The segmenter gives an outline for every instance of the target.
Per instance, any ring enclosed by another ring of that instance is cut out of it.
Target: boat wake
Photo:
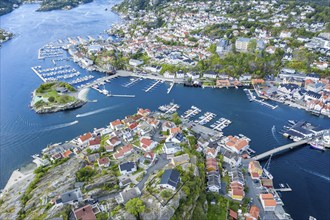
[[[330,182],[330,177],[319,173],[315,172],[302,168],[299,168],[305,172],[318,177],[328,182]]]
[[[77,118],[84,117],[100,113],[101,112],[108,111],[108,110],[116,108],[118,106],[114,106],[110,107],[102,108],[100,109],[88,112],[81,114],[76,115]]]
[[[67,123],[60,124],[49,127],[43,130],[46,131],[54,130],[58,129],[68,127],[76,124],[80,122],[77,120],[75,120],[75,121]]]
[[[272,128],[272,130],[271,128],[273,138],[275,139],[278,144],[280,144],[280,142],[276,136],[276,128],[274,124]]]

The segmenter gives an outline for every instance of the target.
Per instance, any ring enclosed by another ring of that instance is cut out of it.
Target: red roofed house
[[[88,141],[92,138],[92,134],[90,132],[88,133],[83,135],[78,138],[78,142],[80,145],[84,145],[88,143]]]
[[[93,211],[93,209],[91,205],[87,205],[85,206],[75,210],[74,213],[75,219],[78,220],[96,220],[96,217]]]
[[[275,211],[276,206],[276,202],[272,194],[268,193],[269,194],[260,194],[260,200],[263,207],[264,211]]]
[[[121,142],[119,138],[115,136],[111,138],[106,141],[107,144],[113,147],[115,147],[121,144]]]
[[[250,211],[247,215],[246,220],[258,220],[260,211],[258,207],[254,205],[252,207],[251,205]]]
[[[150,139],[146,138],[141,138],[140,140],[140,144],[141,148],[145,151],[149,151],[156,147],[158,144],[158,142],[156,142]]]
[[[124,127],[123,126],[122,122],[118,119],[110,123],[110,127],[115,130],[119,130]]]
[[[206,157],[210,157],[215,158],[217,156],[218,152],[218,148],[211,148],[207,147],[205,153]]]
[[[115,159],[121,159],[130,154],[133,152],[133,146],[132,144],[128,144],[128,145],[122,147],[113,155]]]
[[[249,172],[250,172],[252,180],[253,179],[259,179],[263,172],[262,167],[261,167],[259,162],[257,161],[250,161],[248,167]]]
[[[231,209],[229,211],[229,219],[233,220],[237,220],[238,219],[238,215],[237,212],[236,212]]]
[[[214,158],[207,158],[206,161],[206,168],[207,172],[216,171],[218,170],[218,164],[216,159]]]
[[[242,152],[248,148],[249,147],[249,143],[247,139],[243,138],[239,138],[235,136],[236,137],[230,136],[228,136],[225,144],[225,148],[232,152],[234,152],[238,154]]]
[[[170,133],[171,135],[177,133],[181,132],[181,128],[179,127],[175,127],[170,129]]]
[[[241,183],[234,181],[235,182],[231,182],[230,187],[230,195],[232,198],[233,199],[240,201],[242,201],[245,195],[243,185]]]
[[[63,158],[67,158],[71,156],[72,152],[71,150],[68,150],[62,153]]]
[[[137,113],[137,114],[142,116],[145,117],[149,115],[151,111],[148,109],[144,109],[140,108]]]
[[[105,145],[104,147],[107,153],[108,152],[113,152],[114,151],[114,147],[109,145]]]
[[[88,145],[91,150],[96,150],[100,148],[100,142],[101,142],[100,138],[96,137],[98,138],[96,138],[92,140],[90,140]]]
[[[101,167],[109,167],[110,163],[110,161],[108,157],[104,157],[106,158],[99,158],[98,161],[98,166]]]

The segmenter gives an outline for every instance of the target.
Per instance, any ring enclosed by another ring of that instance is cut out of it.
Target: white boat
[[[266,176],[270,179],[273,179],[273,177],[269,171],[267,171],[264,167],[263,171]]]
[[[324,146],[320,145],[316,143],[310,143],[311,148],[318,150],[324,151],[325,150]]]

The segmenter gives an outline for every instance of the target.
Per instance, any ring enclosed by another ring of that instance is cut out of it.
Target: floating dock
[[[283,185],[285,184],[280,184],[280,188],[275,189],[275,191],[280,192],[291,192],[292,190],[292,188],[287,184]]]
[[[149,88],[144,91],[147,92],[148,92],[159,83],[161,82],[161,80],[157,80],[154,84],[152,84]]]
[[[46,81],[39,73],[34,67],[31,67],[31,68],[36,74],[43,82],[47,82]]]
[[[201,111],[202,110],[194,106],[191,106],[191,109],[187,110],[182,117],[186,119],[196,115],[200,113]]]
[[[213,130],[221,131],[228,126],[229,126],[230,123],[231,125],[231,121],[227,119],[223,118],[220,118],[217,122],[210,126],[213,127]]]
[[[140,78],[136,78],[138,79],[135,79],[132,81],[128,83],[123,85],[123,87],[127,87],[134,84],[135,83],[140,80]]]
[[[174,85],[174,83],[173,81],[170,85],[170,86],[167,91],[167,93],[168,95],[171,91]]]

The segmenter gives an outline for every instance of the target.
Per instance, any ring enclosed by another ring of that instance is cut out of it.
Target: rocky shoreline
[[[35,112],[39,114],[54,113],[60,111],[62,111],[74,109],[82,107],[83,105],[87,103],[87,102],[82,100],[78,100],[78,101],[71,103],[69,103],[63,106],[53,106],[48,108],[44,108],[46,107],[35,109],[37,108],[32,107],[33,110],[35,110]]]

